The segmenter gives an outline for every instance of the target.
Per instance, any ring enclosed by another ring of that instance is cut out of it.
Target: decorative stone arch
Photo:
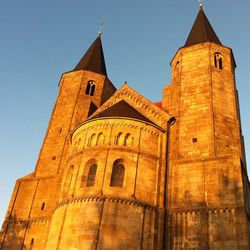
[[[116,145],[123,146],[124,144],[124,136],[122,132],[119,132],[116,138],[115,143]]]
[[[63,195],[64,197],[70,195],[71,193],[71,189],[73,177],[74,171],[74,165],[71,165],[68,169],[65,176],[63,188]]]
[[[97,136],[94,132],[94,134],[92,134],[89,140],[89,146],[96,146],[97,140]]]
[[[110,184],[111,187],[123,187],[124,180],[125,174],[125,170],[124,161],[121,159],[117,159],[113,164],[111,177]]]
[[[96,145],[103,145],[104,143],[105,138],[103,133],[102,132],[98,134],[97,141]]]
[[[124,139],[124,146],[128,146],[132,147],[133,145],[133,141],[134,139],[130,133],[127,133]]]

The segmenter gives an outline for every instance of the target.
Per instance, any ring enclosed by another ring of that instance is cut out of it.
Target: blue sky
[[[169,63],[175,54],[179,47],[183,46],[199,9],[198,0],[128,0],[124,1],[118,0],[46,0],[40,1],[28,0],[22,1],[18,0],[0,1],[0,67],[1,71],[0,112],[1,117],[0,130],[1,135],[0,148],[0,223],[2,223],[16,179],[33,171],[57,94],[57,86],[62,73],[73,69],[85,51],[97,36],[100,24],[104,21],[103,44],[109,77],[118,89],[126,80],[129,85],[154,102],[162,99],[162,87],[170,83],[171,75]],[[204,10],[223,44],[233,49],[237,65],[236,77],[240,98],[241,114],[247,152],[250,160],[250,110],[249,106],[250,82],[250,68],[249,64],[250,52],[250,0],[237,1],[231,0],[211,0],[204,3]]]

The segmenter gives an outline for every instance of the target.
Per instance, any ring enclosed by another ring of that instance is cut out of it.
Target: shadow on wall
[[[244,204],[241,203],[242,191],[241,181],[239,178],[231,176],[224,170],[217,173],[217,189],[215,189],[216,185],[210,184],[211,190],[209,188],[206,190],[208,194],[208,204],[206,204],[206,200],[199,200],[194,196],[183,195],[183,199],[187,199],[184,204],[189,204],[190,211],[182,210],[176,211],[171,213],[168,220],[170,240],[170,249],[191,249],[191,247],[195,247],[195,249],[205,249],[208,243],[212,249],[228,249],[242,247],[247,247],[246,230],[244,210],[244,207],[238,208]],[[209,236],[210,239],[204,238],[204,233]],[[203,193],[204,189],[199,191]],[[211,173],[214,177],[215,174]],[[237,239],[240,237],[241,240]],[[209,225],[205,227],[204,225]]]
[[[25,250],[29,250],[24,244],[24,231],[25,233],[27,227],[27,223],[23,222],[18,222],[17,219],[16,215],[12,216],[11,216],[10,220],[12,221],[6,223],[8,224],[4,227],[4,224],[3,227],[3,240],[4,241],[0,242],[0,249],[2,250],[21,250],[19,249]],[[32,245],[31,247],[30,249],[32,249]]]

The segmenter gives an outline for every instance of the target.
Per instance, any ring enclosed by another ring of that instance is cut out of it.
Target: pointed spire
[[[221,45],[221,43],[215,32],[212,27],[203,10],[202,4],[200,1],[200,9],[196,19],[194,23],[190,33],[186,41],[185,46],[188,46],[200,43],[207,42],[207,41],[216,43]]]
[[[103,21],[100,26],[100,28],[98,34],[99,37],[102,37],[103,29],[104,25]]]
[[[104,57],[102,46],[101,37],[101,35],[99,34],[95,41],[92,44],[84,55],[74,69],[74,71],[79,70],[87,70],[91,71],[107,76],[107,74]]]

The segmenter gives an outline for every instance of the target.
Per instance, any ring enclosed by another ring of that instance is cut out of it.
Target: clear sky
[[[3,220],[14,185],[16,179],[31,173],[34,169],[57,93],[59,80],[62,73],[73,69],[85,51],[97,36],[100,24],[104,21],[103,44],[109,78],[118,89],[126,80],[129,85],[154,102],[162,99],[162,87],[170,83],[171,75],[169,63],[175,54],[179,47],[183,46],[199,9],[198,0],[69,0],[24,0],[0,0],[0,67],[1,71],[0,80],[1,87],[0,94],[0,113],[1,117],[0,130],[0,174],[0,225]],[[233,49],[237,65],[236,77],[240,98],[242,123],[248,157],[250,160],[250,108],[248,103],[250,94],[250,1],[246,0],[237,1],[233,0],[204,0],[204,10],[223,44]]]

